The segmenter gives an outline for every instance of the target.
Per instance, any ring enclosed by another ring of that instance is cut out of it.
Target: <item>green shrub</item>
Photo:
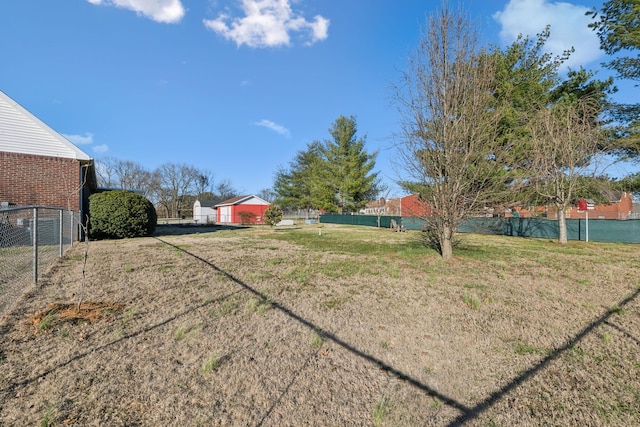
[[[269,225],[274,226],[281,221],[283,216],[283,212],[281,208],[274,204],[271,204],[264,213],[264,222]]]
[[[237,213],[240,218],[240,221],[242,225],[247,225],[252,223],[255,222],[257,216],[255,213],[248,211],[241,211]]]
[[[122,238],[146,236],[154,232],[157,221],[157,217],[155,209],[151,202],[139,194],[120,190],[99,193],[91,195],[89,199],[90,203],[90,235],[95,238]]]

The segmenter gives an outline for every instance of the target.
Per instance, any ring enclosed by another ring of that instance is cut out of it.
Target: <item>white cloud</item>
[[[328,35],[329,20],[319,15],[315,16],[312,21],[308,21],[291,9],[290,3],[296,0],[240,0],[245,17],[234,18],[224,13],[219,14],[216,19],[208,20],[203,20],[205,26],[229,40],[233,41],[239,46],[244,44],[250,47],[266,47],[287,46],[291,45],[291,33],[302,32],[307,35],[306,45],[310,45],[318,41],[326,39]]]
[[[545,47],[546,51],[555,55],[559,55],[573,47],[575,51],[564,65],[575,69],[582,65],[598,60],[603,54],[599,48],[599,40],[595,32],[586,26],[592,21],[584,14],[589,8],[568,3],[548,0],[510,0],[503,10],[494,14],[493,18],[501,24],[500,38],[503,43],[510,44],[521,34],[534,37],[544,29],[546,25],[550,25],[550,36]]]
[[[63,136],[74,144],[77,145],[88,145],[93,143],[93,134],[88,132],[87,132],[83,135],[79,135],[63,134]]]
[[[75,145],[90,145],[94,143],[93,138],[93,134],[86,131],[84,135],[63,134],[64,137]],[[101,144],[99,145],[95,145],[91,147],[92,151],[99,153],[103,153],[107,152],[109,148],[106,144]]]
[[[106,144],[101,144],[92,147],[92,150],[97,153],[103,153],[107,152],[109,148],[108,147]]]
[[[264,119],[262,120],[253,124],[255,125],[265,127],[274,131],[282,135],[289,137],[290,133],[288,129],[274,122],[269,120]]]
[[[175,23],[180,21],[185,14],[185,10],[180,0],[86,0],[92,4],[97,5],[114,6],[134,11],[139,15],[145,16],[157,22],[164,23]]]

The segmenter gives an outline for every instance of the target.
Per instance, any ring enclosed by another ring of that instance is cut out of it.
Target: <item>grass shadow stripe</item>
[[[624,335],[628,338],[634,341],[635,341],[636,344],[640,346],[640,340],[625,329],[611,322],[607,321],[603,322],[610,327],[618,331]]]
[[[89,355],[109,348],[128,339],[134,338],[143,334],[164,326],[184,316],[214,303],[231,297],[242,292],[240,289],[222,297],[209,300],[203,303],[180,312],[160,322],[133,332],[124,335],[109,342],[76,355],[65,361],[36,375],[18,382],[12,383],[0,391],[7,392],[11,392],[18,387],[27,385],[41,378],[69,365],[76,361],[80,360]],[[5,403],[1,401],[0,403]]]
[[[604,324],[608,323],[608,319],[619,311],[619,309],[625,306],[635,299],[640,295],[640,287],[620,302],[617,306],[618,310],[610,309],[589,324],[573,337],[572,337],[562,346],[556,349],[531,368],[514,378],[506,385],[493,393],[484,400],[469,410],[464,412],[458,417],[448,424],[448,426],[456,426],[461,425],[476,418],[496,403],[502,398],[516,388],[521,385],[563,354],[572,348],[598,327]]]
[[[433,397],[437,398],[447,405],[465,414],[471,411],[472,409],[452,398],[443,394],[431,387],[410,376],[379,359],[368,354],[350,344],[299,315],[284,305],[276,301],[272,301],[272,307],[280,311],[305,326],[353,354],[374,365],[391,375],[424,392]],[[230,273],[223,270],[208,260],[203,258],[180,247],[157,237],[154,238],[182,252],[199,260],[234,282],[244,289],[260,298],[266,298],[268,297],[252,287]]]
[[[305,361],[295,372],[288,384],[278,397],[273,403],[261,419],[256,425],[256,427],[259,427],[263,425],[265,421],[269,418],[274,410],[282,400],[288,393],[290,389],[295,383],[298,378],[307,368],[312,359],[319,353],[320,349],[319,348],[309,354]]]

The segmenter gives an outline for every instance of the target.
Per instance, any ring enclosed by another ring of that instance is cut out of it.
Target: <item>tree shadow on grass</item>
[[[464,413],[470,410],[467,406],[443,394],[423,383],[388,364],[354,347],[333,334],[316,325],[275,300],[271,299],[271,308],[281,311],[289,317],[319,334],[326,339],[345,349],[355,355],[373,364],[382,370],[440,400],[444,403]],[[161,239],[157,238],[160,241],[206,264],[220,274],[237,284],[243,289],[262,299],[270,298],[267,295],[263,294],[230,273],[221,269],[209,261],[187,250]],[[261,423],[265,421],[264,417]]]
[[[640,346],[640,339],[630,333],[630,332],[623,328],[611,322],[607,321],[604,322],[604,323],[614,329],[615,329],[625,336],[633,341],[639,346]]]
[[[59,364],[31,377],[18,382],[12,383],[0,391],[5,392],[11,392],[18,387],[25,386],[57,370],[65,367],[76,361],[80,360],[89,355],[109,348],[128,339],[136,337],[166,325],[178,319],[195,311],[215,303],[219,303],[224,300],[242,292],[242,290],[239,290],[218,298],[212,298],[194,307],[182,311],[160,322],[133,332],[125,334],[122,336],[109,342],[76,355],[64,362]],[[7,322],[0,331],[0,335],[4,335],[10,327]],[[0,348],[0,360],[2,360],[2,351]],[[1,399],[0,404],[4,403]]]
[[[527,381],[552,362],[560,357],[564,353],[573,348],[581,341],[598,327],[603,324],[610,324],[609,319],[613,315],[618,313],[620,309],[624,307],[638,297],[640,293],[640,287],[624,299],[614,308],[607,311],[588,325],[577,334],[569,339],[564,345],[556,349],[529,369],[514,378],[505,385],[491,394],[491,395],[467,411],[463,411],[463,413],[447,425],[454,426],[461,425],[476,418],[510,392]]]
[[[330,341],[369,363],[405,382],[415,388],[439,400],[444,404],[459,411],[460,415],[451,421],[448,426],[462,425],[477,418],[512,391],[524,383],[577,344],[602,324],[613,326],[625,333],[626,336],[638,343],[637,339],[608,320],[639,296],[640,287],[613,307],[604,313],[567,341],[566,344],[556,349],[533,366],[508,382],[473,407],[469,407],[410,376],[388,364],[358,349],[299,315],[280,303],[271,299],[271,306]],[[101,351],[127,339],[135,337],[163,326],[181,317],[215,302],[223,300],[243,291],[247,291],[262,299],[268,299],[268,296],[263,294],[233,275],[221,269],[209,261],[195,254],[159,238],[155,237],[159,241],[202,262],[240,286],[240,290],[216,299],[210,300],[176,314],[158,323],[121,337],[110,342],[77,355],[68,360],[29,378],[9,385],[0,391],[10,393],[18,387],[31,383],[46,375],[85,357],[97,351]],[[300,374],[308,364],[311,356],[293,377],[288,386],[263,416],[257,425],[261,425],[265,422]]]
[[[305,361],[294,373],[291,379],[284,390],[280,393],[278,398],[273,401],[273,402],[267,411],[262,417],[260,421],[256,425],[256,427],[261,427],[264,423],[270,416],[274,410],[282,400],[288,393],[290,389],[295,383],[298,378],[304,371],[310,363],[314,357],[320,352],[320,347],[314,351],[310,353],[307,357]]]
[[[460,411],[460,415],[451,421],[447,426],[455,426],[462,425],[475,419],[513,390],[524,383],[566,352],[571,349],[602,324],[609,324],[609,318],[618,312],[639,296],[640,292],[640,287],[620,302],[613,308],[607,311],[588,325],[577,334],[567,340],[566,344],[556,349],[529,369],[517,376],[473,407],[469,407],[410,376],[388,364],[354,347],[333,334],[319,327],[310,321],[302,317],[280,303],[272,300],[272,307],[282,312],[291,318],[313,330],[328,340],[401,380],[414,387],[440,400],[445,404]],[[264,300],[268,297],[233,275],[221,269],[209,261],[197,255],[177,246],[158,238],[162,242],[204,263],[237,284],[245,290]],[[262,424],[273,410],[275,405],[282,399],[282,395],[267,412],[258,425]]]
[[[236,225],[208,224],[203,224],[199,225],[192,223],[184,223],[182,224],[158,224],[154,232],[152,237],[173,236],[207,233],[229,230],[236,230],[250,228],[246,226]]]

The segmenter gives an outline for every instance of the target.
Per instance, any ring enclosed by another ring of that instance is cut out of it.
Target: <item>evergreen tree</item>
[[[276,195],[276,203],[285,208],[304,208],[307,213],[312,209],[321,209],[327,204],[331,205],[330,193],[326,178],[326,164],[323,154],[322,145],[318,142],[314,142],[307,145],[306,149],[299,151],[291,162],[288,169],[281,168],[276,172],[274,182],[274,191]]]
[[[600,10],[593,9],[586,14],[596,19],[588,26],[597,32],[600,42],[600,46],[607,54],[615,57],[604,65],[615,72],[619,78],[632,80],[640,82],[640,57],[632,53],[640,48],[640,0],[609,0],[604,2]],[[609,111],[612,119],[619,125],[611,129],[611,133],[617,140],[622,152],[636,158],[640,156],[640,103],[633,104],[614,104]]]
[[[277,224],[281,221],[283,216],[283,212],[281,208],[275,204],[271,204],[265,211],[263,215],[265,223],[271,226],[275,226]]]
[[[504,154],[500,158],[505,162],[503,170],[505,189],[519,190],[504,193],[504,208],[515,204],[527,203],[523,198],[535,197],[532,193],[527,191],[526,185],[531,164],[531,132],[529,124],[535,113],[549,104],[551,91],[561,83],[558,72],[559,68],[570,53],[570,50],[555,58],[550,54],[544,52],[544,46],[550,35],[549,26],[534,39],[520,35],[511,45],[503,49],[495,47],[492,52],[495,68],[493,95],[493,107],[500,113],[496,151]]]
[[[375,199],[380,189],[380,184],[377,172],[373,172],[377,153],[370,154],[365,151],[365,139],[357,137],[357,125],[355,117],[340,116],[329,130],[333,140],[327,140],[323,148],[327,169],[327,175],[329,187],[333,193],[333,206],[325,205],[324,209],[342,212],[356,212],[365,206],[368,201]]]
[[[340,116],[329,131],[334,139],[325,143],[315,142],[309,144],[305,150],[299,151],[291,162],[288,169],[282,168],[276,172],[274,182],[274,191],[277,195],[276,202],[281,206],[287,208],[304,208],[307,212],[311,209],[321,209],[328,212],[357,211],[377,196],[379,189],[379,181],[376,173],[371,172],[375,165],[376,153],[370,155],[365,151],[364,140],[356,138],[356,119]]]
[[[593,10],[586,13],[597,20],[588,26],[596,31],[600,40],[600,47],[609,55],[621,53],[629,53],[629,56],[620,55],[606,64],[608,68],[616,71],[621,78],[640,81],[640,57],[632,55],[629,51],[640,49],[640,2],[636,0],[609,0],[604,2],[600,11]]]
[[[521,37],[504,51],[495,50],[497,69],[494,95],[496,104],[504,111],[500,124],[500,140],[499,149],[504,151],[505,169],[509,171],[507,184],[513,191],[514,201],[533,204],[542,201],[555,206],[558,216],[559,242],[566,243],[566,224],[564,214],[580,192],[584,174],[593,171],[593,161],[595,157],[610,150],[611,146],[604,137],[601,112],[609,106],[608,96],[612,91],[613,78],[603,81],[594,79],[594,73],[582,69],[569,71],[563,80],[558,69],[572,52],[568,51],[555,58],[542,51],[550,33],[548,27],[534,43],[527,38]]]

